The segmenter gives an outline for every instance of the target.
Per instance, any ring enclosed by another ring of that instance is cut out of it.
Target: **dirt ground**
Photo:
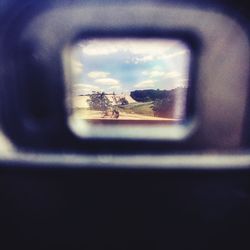
[[[116,118],[112,118],[109,116],[103,117],[103,115],[101,111],[96,111],[83,109],[79,109],[75,111],[75,115],[77,119],[101,119],[112,120],[116,120]],[[177,119],[167,118],[155,117],[151,116],[147,116],[139,114],[130,114],[123,112],[121,112],[120,111],[118,120],[151,120],[174,121],[178,121]]]

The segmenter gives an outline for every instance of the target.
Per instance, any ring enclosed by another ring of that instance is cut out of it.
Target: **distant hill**
[[[152,109],[154,116],[161,117],[172,117],[176,119],[182,119],[185,117],[186,107],[187,88],[185,88],[180,87],[170,90],[156,90],[152,89],[144,90],[140,90],[132,91],[131,94],[130,94],[132,98],[138,102],[144,103],[153,102]]]
[[[171,90],[162,90],[156,89],[158,90],[153,89],[141,90],[136,90],[131,92],[130,95],[135,101],[140,102],[147,102],[159,100],[163,99],[169,96],[184,96],[187,90],[186,88],[179,87]]]

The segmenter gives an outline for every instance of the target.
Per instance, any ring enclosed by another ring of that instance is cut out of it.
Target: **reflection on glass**
[[[186,106],[186,97],[187,93],[190,58],[190,52],[188,48],[184,43],[177,40],[167,39],[94,39],[79,41],[71,50],[71,73],[72,101],[74,117],[80,120],[111,120],[132,121],[174,121],[178,122],[185,120]]]

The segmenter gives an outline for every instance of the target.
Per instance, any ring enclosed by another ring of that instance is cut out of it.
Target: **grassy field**
[[[114,105],[113,108],[119,111],[120,115],[119,119],[141,119],[157,119],[154,115],[152,108],[153,106],[153,102],[148,102],[144,103],[132,103],[125,105]],[[88,108],[81,108],[75,107],[74,110],[75,115],[80,119],[95,119],[104,118],[103,116],[103,112],[96,110],[92,110]]]
[[[117,106],[117,109],[122,112],[129,114],[139,114],[149,116],[154,116],[153,109],[152,111],[153,103],[154,102],[145,102],[143,103],[133,103],[125,105],[121,105]]]

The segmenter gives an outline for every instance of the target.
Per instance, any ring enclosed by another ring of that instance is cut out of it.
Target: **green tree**
[[[120,105],[125,105],[129,104],[126,98],[125,97],[121,97],[119,100]]]
[[[90,94],[90,100],[89,98],[88,102],[90,109],[94,110],[103,111],[107,111],[110,106],[111,108],[111,103],[104,92],[92,92],[91,96]]]
[[[158,99],[155,101],[152,109],[154,113],[154,116],[161,117],[166,117],[171,118],[174,116],[175,102],[175,97],[173,94],[169,94],[168,96],[162,99]]]

